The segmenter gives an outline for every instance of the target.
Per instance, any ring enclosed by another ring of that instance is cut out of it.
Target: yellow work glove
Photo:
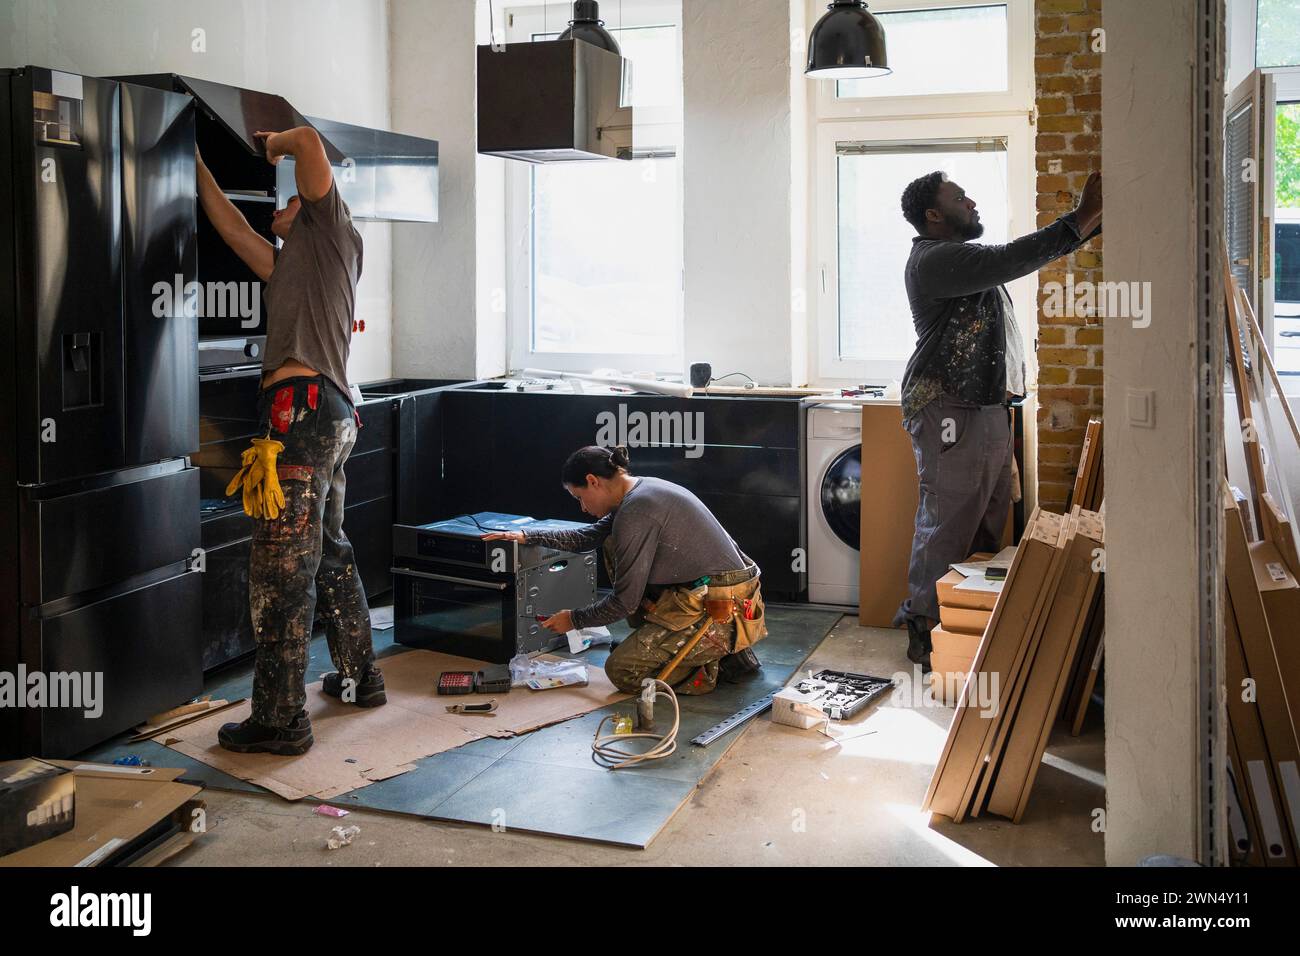
[[[281,442],[268,438],[253,439],[252,446],[242,454],[242,467],[225,491],[229,497],[242,487],[244,511],[253,518],[277,519],[285,507],[285,498],[279,482],[276,463],[277,456],[285,448]]]

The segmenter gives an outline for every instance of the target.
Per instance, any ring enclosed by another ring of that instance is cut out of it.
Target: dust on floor
[[[1079,739],[1059,730],[1054,734],[1022,824],[985,816],[956,825],[917,811],[943,746],[951,709],[924,705],[924,696],[904,686],[856,720],[833,728],[846,739],[836,744],[820,734],[772,724],[766,717],[757,718],[646,851],[358,810],[341,821],[313,814],[314,800],[290,804],[275,796],[206,790],[210,832],[171,865],[301,866],[578,865],[1103,865],[1103,835],[1093,831],[1093,810],[1104,806],[1101,714],[1092,713]],[[803,668],[831,668],[888,676],[908,670],[904,632],[858,626],[852,617],[842,618]],[[332,827],[340,823],[361,827],[352,845],[334,851],[324,848]]]

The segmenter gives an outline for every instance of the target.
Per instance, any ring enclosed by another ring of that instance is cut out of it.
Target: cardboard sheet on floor
[[[218,747],[217,733],[223,723],[241,721],[249,715],[249,703],[179,728],[161,742],[199,761],[292,800],[311,797],[323,800],[409,771],[416,761],[487,736],[509,737],[578,716],[625,698],[609,681],[601,667],[589,666],[589,685],[536,692],[520,688],[498,695],[436,696],[436,679],[442,671],[482,669],[482,662],[424,650],[414,650],[382,659],[388,704],[375,709],[360,709],[323,695],[319,681],[307,687],[307,710],[312,721],[315,744],[301,757],[233,753]],[[499,704],[494,717],[446,714],[448,703],[472,703],[495,698]]]
[[[185,772],[181,769],[118,767],[54,760],[50,762],[74,771],[77,785],[74,829],[0,859],[0,867],[70,867],[98,865],[180,809],[202,791],[200,787],[174,781]]]

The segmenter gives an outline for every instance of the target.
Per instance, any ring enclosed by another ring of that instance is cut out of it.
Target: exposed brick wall
[[[1038,113],[1036,148],[1038,226],[1042,227],[1073,208],[1090,171],[1101,169],[1101,55],[1093,51],[1093,30],[1102,26],[1101,0],[1036,0],[1035,90]],[[1072,488],[1088,418],[1102,412],[1103,338],[1100,320],[1095,317],[1046,317],[1042,314],[1043,284],[1051,282],[1065,283],[1067,273],[1073,273],[1074,281],[1102,282],[1101,236],[1070,256],[1057,260],[1039,273],[1039,327],[1038,489],[1040,506],[1050,510],[1062,510]]]

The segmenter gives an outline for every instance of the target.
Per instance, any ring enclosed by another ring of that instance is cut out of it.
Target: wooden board
[[[1225,278],[1226,322],[1227,345],[1230,358],[1230,367],[1246,459],[1250,498],[1250,510],[1254,519],[1253,525],[1260,529],[1260,496],[1268,490],[1265,467],[1252,405],[1252,391],[1238,309],[1239,298],[1236,294],[1236,286],[1225,251],[1223,263]]]
[[[1065,520],[1059,515],[1037,510],[1031,518],[993,612],[985,640],[981,644],[964,695],[959,699],[940,758],[923,801],[923,809],[950,817],[957,823],[965,816],[975,792],[979,773],[992,741],[1000,706],[990,707],[979,699],[980,681],[992,693],[992,681],[1017,672],[1024,654],[1027,639],[1037,626],[1046,600],[1046,586],[1053,576],[1056,558],[1062,553]]]
[[[1232,602],[1229,597],[1225,602],[1225,671],[1226,711],[1234,748],[1238,755],[1235,767],[1241,771],[1238,793],[1246,798],[1240,809],[1254,828],[1253,835],[1262,866],[1295,866],[1294,847],[1283,818],[1275,770],[1270,757],[1258,705],[1247,700],[1245,682],[1249,675],[1243,646]]]
[[[1096,565],[1093,551],[1104,546],[1104,531],[1101,519],[1090,511],[1075,514],[1075,526],[1061,584],[1044,629],[1037,654],[1029,671],[1024,695],[995,771],[988,807],[990,811],[1019,822],[1022,818],[1065,691],[1071,664],[1084,633],[1095,598],[1101,589],[1102,575]]]

